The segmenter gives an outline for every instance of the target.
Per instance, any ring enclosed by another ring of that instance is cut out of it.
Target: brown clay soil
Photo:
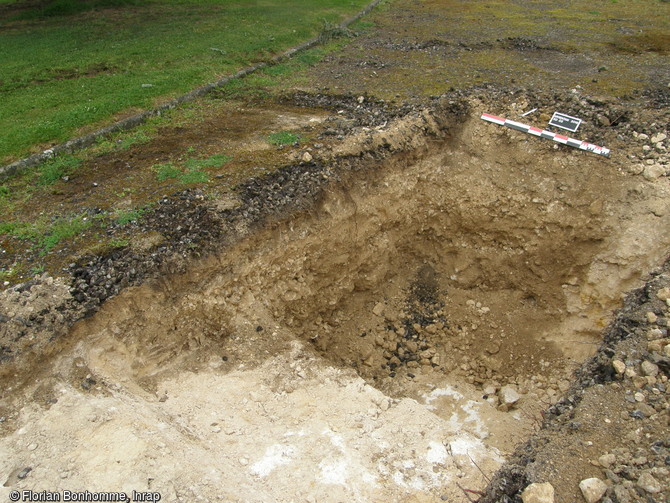
[[[670,340],[667,335],[670,316],[670,186],[668,182],[668,68],[663,37],[642,38],[636,17],[607,19],[593,34],[585,21],[534,3],[528,18],[553,22],[555,30],[539,34],[522,21],[531,2],[513,2],[504,14],[487,2],[421,2],[401,0],[383,5],[369,20],[376,25],[311,69],[298,87],[256,102],[211,100],[197,119],[161,127],[155,139],[125,151],[97,156],[71,179],[44,194],[46,206],[96,215],[153,200],[153,204],[134,224],[85,231],[80,238],[41,257],[11,237],[2,242],[4,261],[40,260],[48,273],[9,287],[0,294],[0,498],[8,499],[12,491],[156,491],[164,501],[281,501],[340,502],[519,501],[530,483],[551,483],[555,502],[586,501],[578,484],[586,478],[599,478],[604,486],[596,501],[670,502]],[[585,119],[576,136],[613,149],[609,158],[577,150],[480,120],[483,111],[543,127],[556,109]],[[201,158],[225,150],[234,160],[211,172],[208,186],[157,184],[152,165],[178,160],[195,149]],[[279,149],[264,141],[270,132],[289,129],[304,136],[300,143]],[[128,238],[129,245],[94,247],[102,235]],[[41,210],[16,202],[16,214]]]

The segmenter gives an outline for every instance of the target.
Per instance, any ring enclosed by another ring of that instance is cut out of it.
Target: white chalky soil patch
[[[255,368],[221,372],[219,362],[212,361],[207,371],[180,373],[159,383],[159,395],[168,397],[162,403],[156,397],[131,393],[121,383],[107,396],[92,397],[64,384],[59,390],[58,402],[45,412],[37,407],[23,409],[23,427],[1,441],[0,471],[5,474],[22,465],[33,468],[28,478],[13,481],[12,487],[37,490],[158,491],[166,501],[320,501],[398,501],[417,493],[437,497],[449,494],[449,480],[457,480],[464,487],[481,487],[482,477],[474,462],[491,474],[504,460],[497,448],[484,446],[456,417],[443,418],[412,398],[392,399],[365,383],[353,372],[337,369],[295,341],[290,349]],[[285,375],[296,361],[309,371],[302,377]],[[453,400],[453,396],[437,393],[441,400]]]

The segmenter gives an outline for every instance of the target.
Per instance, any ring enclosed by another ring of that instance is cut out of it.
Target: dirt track
[[[631,299],[617,323],[608,327],[624,293],[636,287],[669,256],[668,178],[652,166],[667,167],[666,140],[643,150],[667,123],[667,109],[651,110],[652,101],[613,103],[575,89],[557,96],[490,89],[462,97],[454,95],[411,107],[389,120],[343,126],[331,148],[313,151],[313,158],[244,185],[235,197],[218,200],[187,192],[167,199],[148,223],[164,236],[180,222],[187,228],[170,247],[135,246],[129,254],[92,260],[73,271],[72,286],[48,279],[2,293],[3,347],[13,357],[4,362],[0,474],[6,478],[1,496],[13,489],[157,491],[168,501],[467,501],[485,490],[492,475],[518,449],[513,461],[488,488],[491,502],[513,498],[529,482],[552,482],[558,501],[580,501],[579,481],[587,475],[608,479],[611,501],[667,501],[667,491],[645,492],[638,481],[644,472],[667,488],[667,344],[668,305],[658,294],[670,281],[665,271]],[[484,110],[513,118],[537,106],[542,117],[557,106],[593,118],[581,131],[592,141],[606,142],[614,151],[610,160],[480,121]],[[630,373],[617,376],[611,362],[619,358],[639,375],[641,362],[655,359],[659,373],[642,383]],[[209,242],[209,254],[199,260],[183,259],[190,242]],[[623,112],[618,123],[604,129],[595,123],[602,110]],[[354,96],[344,99],[352,111],[375,100]],[[30,320],[31,312],[40,312],[36,330],[25,330],[20,320]],[[606,333],[608,337],[593,363],[574,373],[598,348]],[[67,332],[68,320],[98,311]],[[597,459],[614,451],[616,460],[607,468]],[[521,398],[503,404],[509,387]],[[343,114],[324,110],[334,124]],[[312,107],[318,96],[300,98]]]

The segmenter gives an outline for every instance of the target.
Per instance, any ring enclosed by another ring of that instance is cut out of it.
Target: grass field
[[[41,3],[42,7],[19,9],[23,4],[35,6],[36,2],[0,0],[0,163],[7,163],[47,146],[93,129],[115,117],[139,109],[144,109],[237,70],[251,63],[265,60],[295,44],[314,36],[327,25],[339,22],[365,5],[368,0],[236,0],[100,0],[87,3],[89,10],[78,9],[76,0],[54,0]]]

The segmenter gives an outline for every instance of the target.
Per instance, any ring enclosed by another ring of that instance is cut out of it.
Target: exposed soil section
[[[446,98],[432,107],[373,129],[360,125],[331,150],[330,160],[292,165],[241,186],[235,201],[212,200],[191,191],[163,201],[148,221],[165,243],[83,263],[75,270],[73,288],[67,291],[47,278],[44,282],[54,293],[37,286],[5,295],[4,310],[14,309],[5,333],[6,347],[19,356],[6,363],[5,420],[8,488],[22,488],[38,479],[43,488],[158,490],[170,500],[229,498],[243,491],[242,501],[292,499],[294,495],[329,500],[463,499],[482,490],[508,454],[552,412],[583,359],[594,352],[611,311],[646,270],[662,262],[667,252],[667,188],[666,178],[647,179],[626,169],[627,160],[607,159],[554,145],[481,121],[478,114],[489,106],[473,98],[467,104]],[[54,302],[42,310],[43,322],[59,325],[50,313],[76,305],[80,313],[101,310],[66,336],[49,341],[33,331],[12,340],[26,296],[44,297]],[[204,242],[229,243],[224,251],[193,265],[177,257],[195,235]],[[159,278],[141,287],[125,288],[155,270],[161,256],[165,267]],[[31,364],[32,375],[8,373]],[[103,483],[94,474],[111,465]],[[103,455],[90,459],[91,441]],[[71,420],[67,410],[90,411]],[[15,475],[30,466],[27,478]],[[249,232],[263,221],[266,228]]]
[[[464,78],[472,71],[466,52],[489,57],[520,54],[509,75],[528,76],[528,64],[564,70],[548,83],[559,86],[567,73],[593,80],[593,51],[603,50],[609,65],[623,64],[623,49],[608,53],[606,36],[576,54],[562,41],[571,28],[565,24],[541,37],[513,26],[492,38],[492,27],[476,33],[449,20],[447,6],[456,18],[480,19],[484,3],[399,2],[372,18],[383,29],[359,36],[344,50],[314,69],[310,86],[257,103],[217,103],[192,120],[162,128],[159,137],[124,151],[101,155],[45,196],[52,206],[104,215],[137,205],[133,198],[155,201],[135,222],[87,230],[70,250],[64,245],[45,256],[48,273],[6,289],[0,294],[0,498],[15,490],[159,491],[163,501],[519,501],[530,483],[552,483],[556,502],[583,501],[582,479],[600,478],[600,501],[668,501],[670,446],[668,435],[670,187],[668,183],[667,89],[652,85],[624,99],[614,99],[629,83],[611,79],[610,93],[587,93],[582,86],[563,90],[505,87],[500,83],[430,98],[416,71],[439,76],[449,65]],[[479,120],[483,111],[533,124],[545,124],[555,109],[585,119],[576,136],[612,149],[609,159]],[[155,163],[182,162],[193,150],[201,157],[231,151],[233,160],[212,171],[210,185],[155,184]],[[654,58],[665,50],[659,37],[635,52],[630,68],[644,83],[668,70]],[[39,260],[39,250],[25,250],[17,240],[3,242],[3,261]],[[268,145],[267,135],[280,129],[302,134],[301,142],[279,148]],[[100,240],[96,232],[129,242],[100,250],[80,244]],[[512,19],[520,22],[520,2],[510,6]],[[338,85],[342,95],[314,91]],[[611,20],[617,29],[633,21]],[[546,14],[563,20],[561,9]],[[26,203],[17,213],[34,211]]]

